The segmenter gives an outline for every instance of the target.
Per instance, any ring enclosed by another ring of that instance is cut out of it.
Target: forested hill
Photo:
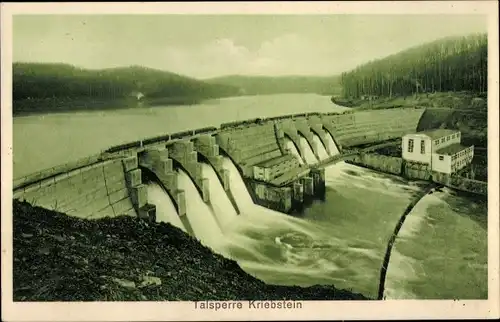
[[[382,59],[369,62],[341,75],[341,81],[342,93],[345,98],[359,98],[363,96],[405,96],[410,94],[427,92],[464,91],[482,93],[487,91],[487,34],[474,34],[461,37],[449,37],[409,49]]]
[[[208,98],[230,96],[237,93],[237,89],[230,86],[209,83],[168,72],[137,66],[96,70],[83,69],[64,64],[26,63],[13,63],[13,99],[16,100],[53,98],[74,99],[86,98],[99,100],[106,99],[123,99],[134,95],[140,92],[147,98],[165,98],[172,97]]]
[[[340,91],[339,76],[324,77],[318,76],[281,76],[277,77],[267,76],[249,76],[233,75],[214,78],[205,81],[215,84],[222,84],[240,88],[240,94],[247,95],[267,94],[290,93],[312,93],[326,95],[339,95]]]

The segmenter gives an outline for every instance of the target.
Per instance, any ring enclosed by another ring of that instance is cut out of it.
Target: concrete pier
[[[200,154],[208,161],[215,171],[220,180],[223,187],[226,192],[229,188],[229,182],[224,172],[222,156],[219,153],[219,147],[216,143],[216,138],[210,135],[205,135],[198,137],[193,140],[194,145],[194,149]]]
[[[294,210],[299,210],[300,212],[303,208],[304,202],[304,188],[302,183],[300,182],[294,182],[292,186],[293,191],[292,198],[292,206]]]
[[[302,117],[303,118],[298,118],[294,119],[295,127],[297,128],[297,132],[304,137],[310,146],[313,153],[318,160],[319,160],[319,148],[314,141],[313,137],[313,133],[307,119]]]
[[[170,195],[183,224],[187,231],[192,233],[192,229],[186,215],[186,205],[185,192],[179,188],[177,174],[173,168],[173,161],[169,158],[169,154],[167,149],[163,147],[158,148],[147,149],[139,154],[139,165],[149,170],[156,175],[162,185],[167,191],[169,195]]]
[[[142,180],[141,171],[138,167],[138,157],[133,156],[122,159],[123,169],[125,173],[125,179],[131,201],[133,206],[136,211],[138,217],[143,219],[156,220],[156,208],[154,205],[148,204],[147,188],[146,185],[142,184]]]
[[[315,196],[314,185],[313,178],[309,176],[307,176],[300,179],[300,181],[303,185],[303,189],[304,203],[307,204],[311,203]]]
[[[197,152],[205,158],[215,171],[220,181],[222,186],[226,193],[233,206],[238,214],[240,213],[239,209],[230,188],[229,171],[223,167],[223,157],[219,153],[219,146],[216,142],[216,138],[211,135],[203,135],[194,139],[194,147]],[[205,183],[206,187],[209,186]]]
[[[323,125],[322,121],[320,117],[316,115],[312,115],[307,120],[312,132],[316,134],[320,139],[328,154],[331,155],[333,152],[330,148],[327,137],[328,134],[323,130]]]
[[[209,202],[208,181],[203,179],[201,165],[198,161],[197,153],[194,149],[194,142],[187,140],[181,140],[183,141],[178,141],[171,145],[167,146],[170,158],[174,160],[186,171],[193,181],[202,196],[204,202]]]
[[[297,148],[304,162],[306,161],[304,157],[305,153],[304,147],[302,145],[300,141],[300,136],[298,132],[294,122],[290,119],[291,120],[286,120],[276,123],[276,131],[280,137],[284,137],[280,142],[282,150],[286,150],[285,144],[284,142],[284,138],[289,138],[294,144]]]
[[[313,183],[314,191],[314,195],[320,199],[324,199],[326,194],[325,172],[325,168],[321,168],[317,169],[311,169],[310,175],[311,175]]]
[[[285,213],[289,213],[293,210],[292,191],[291,187],[276,187],[263,183],[252,181],[248,181],[247,186],[255,203],[264,207]]]

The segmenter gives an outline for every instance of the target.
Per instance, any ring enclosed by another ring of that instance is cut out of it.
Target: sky
[[[30,62],[51,62],[68,63],[80,67],[93,69],[137,65],[174,72],[180,74],[201,79],[227,75],[268,75],[272,76],[293,75],[336,75],[369,61],[387,56],[413,46],[440,38],[488,31],[485,16],[475,15],[357,15],[350,14],[328,15],[174,15],[158,14],[154,15],[33,15],[13,16],[13,61]]]

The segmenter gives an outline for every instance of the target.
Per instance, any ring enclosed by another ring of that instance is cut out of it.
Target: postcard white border
[[[499,169],[498,54],[498,14],[496,1],[425,1],[361,2],[299,2],[181,3],[1,3],[1,100],[1,159],[2,239],[2,321],[112,321],[155,320],[172,321],[191,320],[205,321],[212,320],[310,320],[333,319],[389,319],[490,318],[499,316]],[[302,310],[257,310],[247,309],[247,303],[242,310],[217,311],[195,310],[193,302],[125,302],[61,303],[12,303],[12,202],[12,144],[12,108],[11,104],[12,50],[12,14],[30,14],[94,14],[98,13],[117,14],[155,14],[164,13],[187,14],[336,14],[484,14],[489,16],[489,44],[488,61],[489,65],[488,158],[489,191],[488,204],[488,300],[477,301],[419,300],[359,301],[305,301]]]

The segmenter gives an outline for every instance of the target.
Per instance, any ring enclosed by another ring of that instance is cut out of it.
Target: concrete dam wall
[[[216,135],[216,140],[221,149],[226,152],[242,171],[244,176],[249,177],[253,177],[253,166],[264,161],[278,157],[283,155],[283,151],[280,149],[275,132],[275,127],[273,122],[266,122],[264,123],[256,123],[242,127],[226,128]]]
[[[405,177],[409,179],[431,181],[457,190],[488,196],[488,187],[487,182],[472,179],[454,174],[453,175],[432,171],[429,165],[425,164],[409,162],[402,159],[402,158],[376,154],[377,153],[361,153],[350,160],[346,162],[378,171]]]
[[[71,216],[92,219],[122,215],[136,216],[136,212],[132,204],[126,178],[121,159],[112,159],[98,162],[73,170],[55,175],[14,191],[14,198],[28,201],[34,205],[65,213]]]
[[[223,166],[225,158],[229,158],[237,168],[249,191],[254,203],[284,212],[299,208],[305,201],[325,194],[324,170],[317,166],[339,158],[337,148],[342,154],[342,147],[381,142],[415,131],[424,109],[410,108],[324,114],[318,113],[300,114],[222,124],[219,128],[211,127],[158,136],[112,147],[101,154],[73,163],[69,163],[14,180],[14,198],[31,202],[36,205],[84,218],[98,218],[124,215],[154,218],[156,211],[147,194],[147,188],[143,179],[146,173],[157,181],[170,198],[188,231],[189,223],[186,218],[186,193],[179,183],[179,171],[186,172],[205,204],[210,205],[210,186],[202,171],[203,162],[211,166],[233,206],[237,208],[230,181],[228,169]],[[256,178],[255,173],[263,164],[275,166],[276,170],[272,170],[266,179]],[[309,148],[316,159],[315,164],[293,162],[304,156]],[[299,149],[299,155],[293,155],[285,143],[290,139]],[[325,149],[331,158],[327,160],[319,160],[321,149]],[[336,147],[329,144],[329,140],[335,142]]]
[[[358,155],[348,162],[357,165],[361,165],[365,167],[391,174],[400,175],[403,162],[402,158],[388,156],[368,153],[364,154]]]
[[[364,144],[374,143],[400,137],[407,133],[416,131],[420,119],[424,113],[424,109],[412,108],[397,108],[391,109],[369,110],[343,114],[322,116],[322,120],[325,127],[342,147],[349,147]]]

